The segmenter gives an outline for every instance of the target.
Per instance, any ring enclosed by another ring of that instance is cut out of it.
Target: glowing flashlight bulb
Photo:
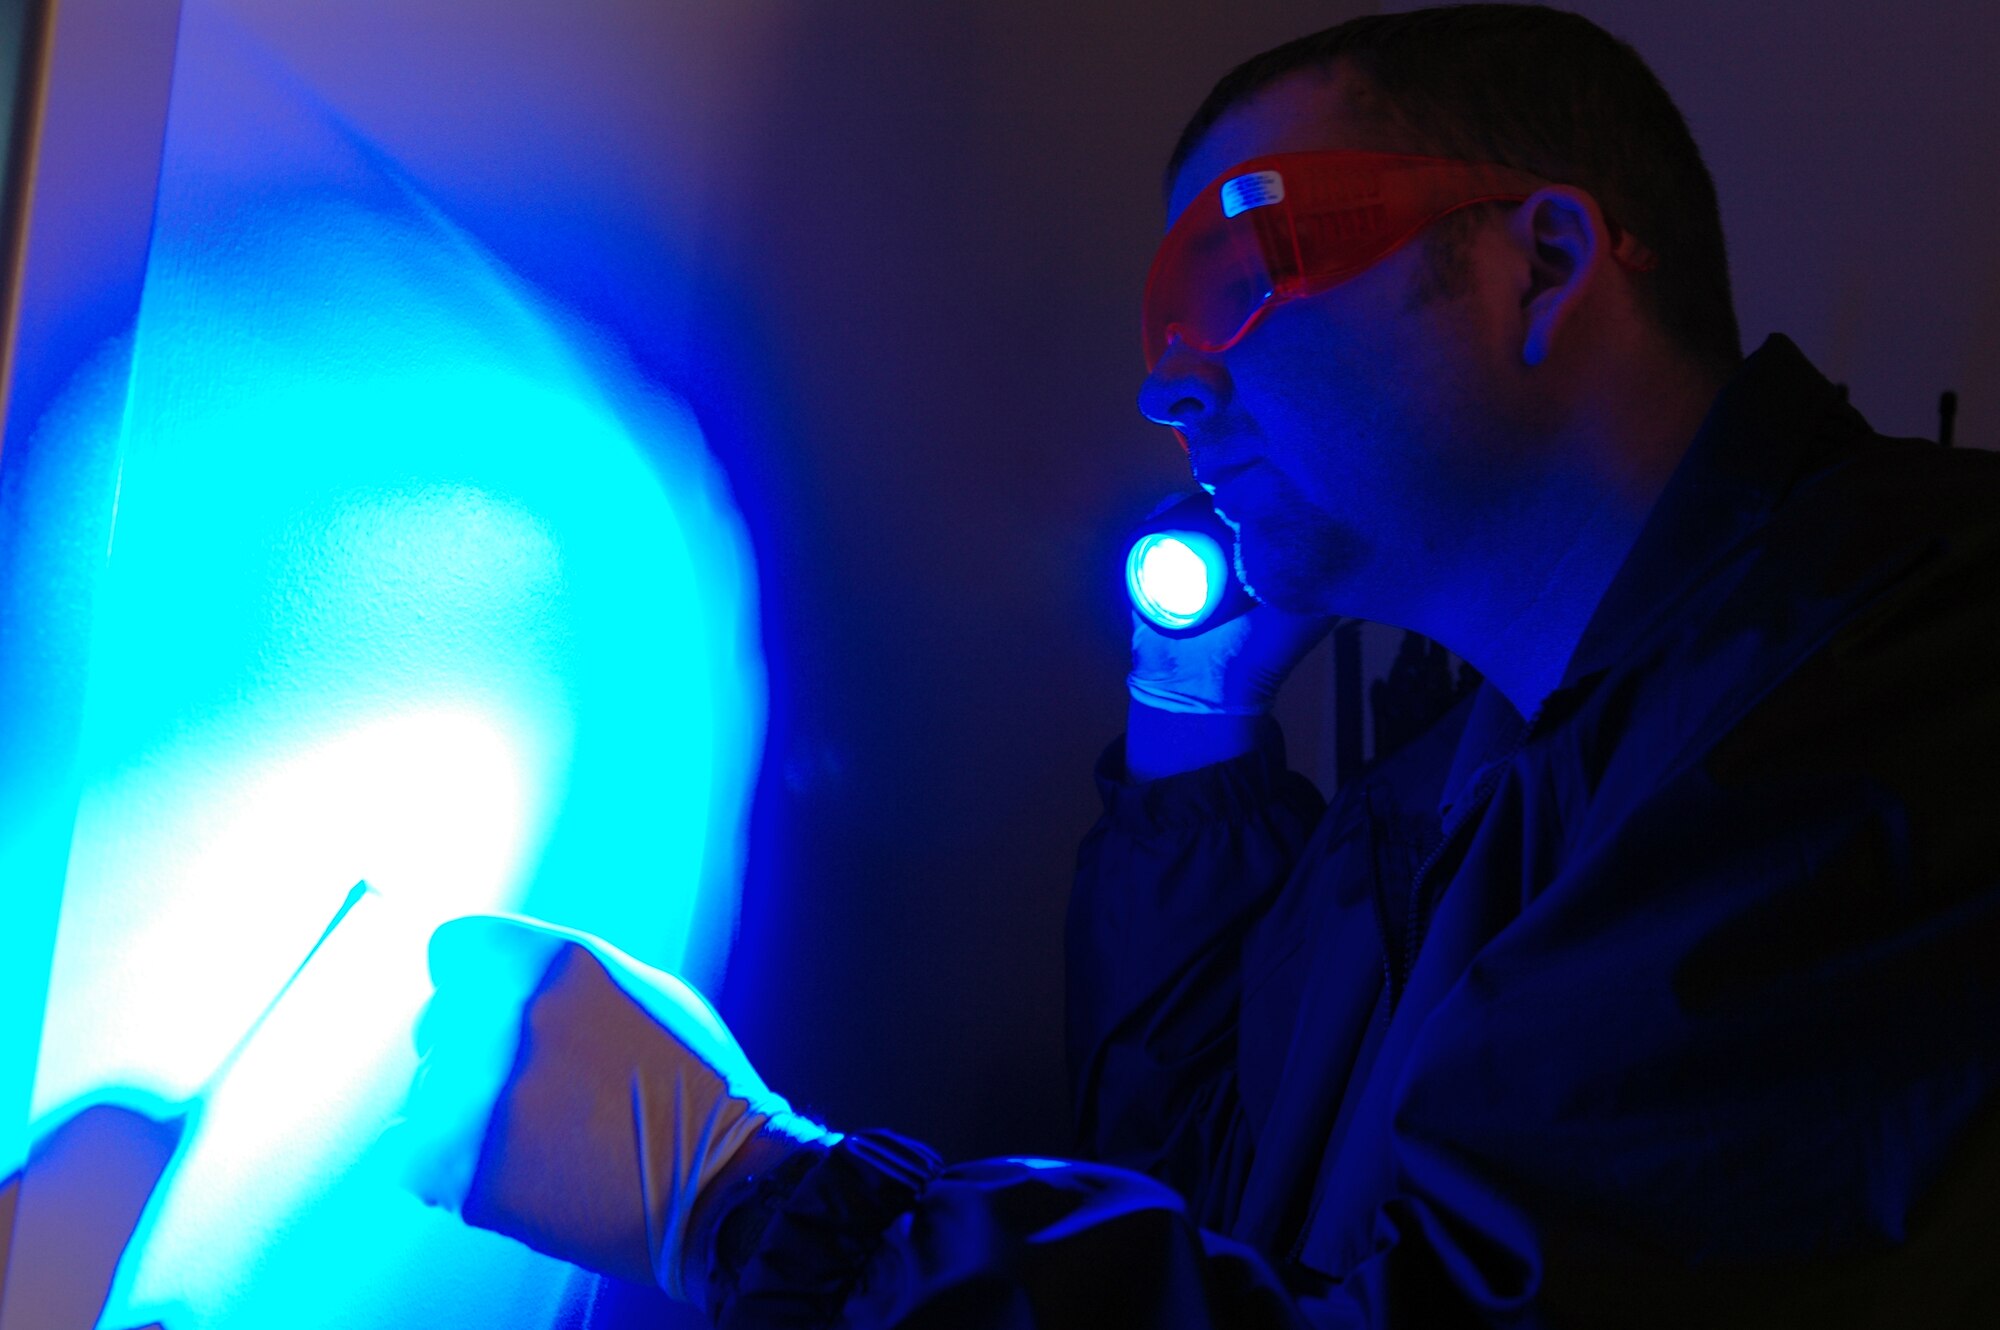
[[[1209,495],[1201,492],[1173,498],[1128,537],[1124,587],[1133,609],[1156,630],[1169,636],[1184,637],[1202,633],[1247,611],[1256,603],[1237,580],[1230,565],[1236,534],[1215,512]]]
[[[1168,613],[1191,617],[1207,605],[1210,592],[1208,570],[1202,558],[1182,540],[1172,535],[1153,543],[1142,560],[1140,577],[1149,594]]]
[[[1175,530],[1150,533],[1134,543],[1128,558],[1128,584],[1135,607],[1150,620],[1162,628],[1180,629],[1196,625],[1215,608],[1226,572],[1221,550],[1213,539],[1201,533]]]

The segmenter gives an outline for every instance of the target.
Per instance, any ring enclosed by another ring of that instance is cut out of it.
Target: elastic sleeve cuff
[[[942,1160],[925,1146],[891,1132],[873,1131],[845,1135],[802,1177],[765,1229],[762,1240],[744,1265],[734,1287],[711,1313],[720,1330],[764,1330],[775,1327],[819,1327],[833,1324],[885,1229],[913,1206],[925,1187],[943,1170]]]
[[[1103,752],[1093,773],[1109,825],[1122,832],[1140,834],[1218,821],[1237,822],[1264,814],[1273,802],[1292,804],[1311,817],[1324,805],[1312,782],[1289,769],[1282,731],[1272,723],[1260,726],[1258,747],[1223,762],[1148,781],[1133,780],[1127,773],[1124,737],[1115,741]]]

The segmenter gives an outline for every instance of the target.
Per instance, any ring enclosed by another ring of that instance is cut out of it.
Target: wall
[[[9,332],[19,336],[6,360],[8,414],[0,446],[0,877],[9,911],[0,935],[0,1323],[12,1323],[26,1296],[3,1267],[37,1256],[13,1241],[13,1218],[35,1215],[44,1197],[22,1194],[17,1178],[7,1178],[28,1150],[28,1118],[63,879],[79,792],[75,760],[96,583],[103,567],[115,491],[116,449],[63,446],[39,428],[46,407],[85,350],[133,319],[141,296],[179,7],[155,5],[141,15],[107,13],[111,0],[76,0],[53,27],[39,6],[17,6],[7,44],[29,38],[29,46],[5,51],[43,69],[24,86],[34,99],[9,107],[17,130],[36,123],[31,107],[40,102],[33,216],[19,218],[22,252],[6,255]],[[25,181],[11,173],[36,164],[36,153],[10,143],[8,199],[26,198]],[[106,85],[123,90],[115,99],[100,95]]]
[[[537,298],[554,301],[646,382],[685,397],[750,532],[771,696],[739,933],[721,1000],[771,1082],[838,1124],[899,1126],[955,1154],[1062,1151],[1066,1138],[1060,1067],[1060,930],[1072,846],[1094,812],[1088,767],[1120,724],[1124,615],[1115,593],[1116,534],[1184,475],[1174,445],[1137,416],[1136,296],[1158,227],[1157,171],[1182,119],[1233,60],[1354,11],[1348,4],[1024,0],[984,6],[756,0],[701,6],[606,0],[584,7],[504,0],[469,11],[455,0],[231,0],[221,8],[277,71],[416,189],[441,220]],[[1993,447],[2000,271],[1980,232],[1995,203],[1993,33],[1982,6],[1658,6],[1610,2],[1580,7],[1636,42],[1683,105],[1721,186],[1747,338],[1786,328],[1888,429],[1928,434],[1940,388],[1962,391],[1961,440]],[[1317,679],[1294,689],[1294,738],[1317,767]],[[1369,650],[1378,673],[1394,643],[1378,633]]]

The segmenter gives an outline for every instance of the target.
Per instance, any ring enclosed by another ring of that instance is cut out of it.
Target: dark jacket
[[[1329,806],[1270,749],[1184,776],[1130,785],[1115,747],[1098,773],[1107,811],[1082,848],[1070,922],[1070,1053],[1082,1150],[1102,1165],[993,1161],[938,1171],[914,1147],[887,1193],[862,1162],[844,1185],[803,1186],[755,1263],[739,1318],[790,1303],[770,1259],[813,1265],[795,1220],[844,1215],[846,1282],[820,1291],[856,1325],[1411,1326],[2000,1325],[2000,484],[2000,458],[1877,436],[1789,342],[1774,337],[1724,390],[1590,624],[1564,683],[1525,724],[1490,687]]]

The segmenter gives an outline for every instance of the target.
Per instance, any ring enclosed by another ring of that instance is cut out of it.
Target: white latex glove
[[[417,1024],[422,1061],[407,1107],[390,1134],[405,1163],[407,1183],[422,1199],[558,1258],[631,1282],[652,1283],[682,1301],[690,1296],[682,1270],[691,1213],[702,1190],[765,1124],[802,1141],[834,1139],[768,1090],[714,1010],[694,988],[588,935],[517,917],[471,916],[446,922],[433,933],[428,960],[436,991]]]
[[[1261,604],[1243,615],[1196,636],[1177,638],[1158,633],[1140,614],[1133,613],[1132,660],[1127,689],[1135,700],[1158,710],[1186,714],[1263,716],[1269,712],[1285,679],[1338,620],[1292,614]]]

